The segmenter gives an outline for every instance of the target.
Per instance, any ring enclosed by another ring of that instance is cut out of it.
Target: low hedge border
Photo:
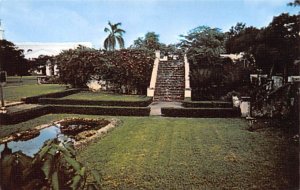
[[[103,106],[108,106],[135,107],[146,107],[152,103],[152,98],[148,97],[147,100],[131,101],[109,101],[91,100],[84,100],[66,99],[47,98],[40,98],[38,102],[41,104],[48,104],[67,105],[84,105]]]
[[[150,107],[116,107],[88,106],[75,106],[57,105],[53,105],[52,108],[52,112],[55,113],[67,113],[78,114],[97,115],[102,115],[121,116],[149,116],[150,112]]]
[[[39,106],[37,107],[28,109],[10,113],[0,114],[0,124],[14,124],[26,121],[44,115],[51,113],[51,107],[49,106]]]
[[[36,96],[33,96],[21,98],[22,101],[28,104],[34,104],[38,103],[40,98],[59,98],[63,97],[80,92],[83,89],[71,89],[67,90],[59,92],[44,94]]]
[[[232,102],[218,101],[194,101],[186,100],[182,102],[182,106],[184,107],[191,108],[232,108],[233,106]]]
[[[166,107],[162,107],[161,110],[162,115],[166,117],[195,117],[214,118],[225,118],[236,117],[240,117],[240,111],[239,109],[227,108],[178,108]]]
[[[99,115],[122,116],[149,116],[150,112],[150,107],[111,107],[89,106],[78,106],[56,105],[43,105],[45,106],[40,106],[33,108],[11,113],[0,114],[0,124],[14,124],[22,122],[39,117],[43,115],[50,114],[60,114],[64,113],[71,114],[78,114],[95,115]]]

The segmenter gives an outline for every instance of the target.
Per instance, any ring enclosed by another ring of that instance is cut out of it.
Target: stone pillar
[[[191,98],[191,92],[190,83],[190,79],[189,75],[190,71],[188,60],[186,54],[184,56],[185,75],[185,87],[184,98]]]
[[[241,102],[240,106],[241,112],[241,117],[251,117],[251,101],[250,103],[251,98],[249,97],[241,97]]]
[[[46,76],[52,76],[52,74],[51,61],[49,60],[47,60],[46,65]]]
[[[152,97],[154,96],[154,92],[157,78],[158,67],[160,59],[160,52],[161,51],[157,50],[155,52],[156,57],[154,62],[151,78],[150,84],[148,89],[147,87],[147,95],[148,97]]]
[[[58,70],[59,72],[58,67],[56,63],[54,66],[54,75],[57,76],[58,74]]]

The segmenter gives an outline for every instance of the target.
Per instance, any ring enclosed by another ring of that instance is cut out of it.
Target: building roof
[[[41,55],[45,55],[52,56],[58,55],[60,53],[64,50],[73,49],[75,49],[80,45],[87,47],[92,48],[92,43],[88,42],[74,42],[56,43],[52,43],[32,42],[22,42],[20,43],[15,43],[15,44],[19,49],[23,49],[24,51],[24,55],[26,59],[30,59],[37,58]]]

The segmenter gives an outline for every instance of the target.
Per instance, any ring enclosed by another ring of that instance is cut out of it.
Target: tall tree
[[[5,40],[0,40],[0,70],[2,70],[7,71],[8,75],[16,75],[16,74],[21,76],[27,74],[28,68],[28,63],[23,54],[23,50],[18,49],[12,42]]]
[[[122,29],[118,27],[121,26],[121,23],[112,24],[110,21],[108,22],[109,28],[105,27],[104,31],[109,33],[107,37],[104,42],[104,47],[106,50],[110,50],[114,51],[116,47],[117,42],[118,43],[120,48],[124,48],[124,40],[122,35],[126,32]]]
[[[147,34],[146,32],[145,39],[145,43],[147,48],[150,49],[154,50],[158,50],[160,46],[159,39],[159,35],[154,32],[148,32]]]

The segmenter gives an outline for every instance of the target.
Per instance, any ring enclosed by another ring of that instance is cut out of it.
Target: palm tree
[[[126,32],[122,29],[118,28],[118,26],[121,26],[121,23],[112,24],[110,21],[108,22],[109,28],[105,27],[104,31],[109,33],[108,37],[105,39],[104,44],[104,48],[107,50],[115,50],[116,44],[116,40],[118,43],[120,48],[124,48],[124,39],[122,37],[123,33],[125,33]]]

